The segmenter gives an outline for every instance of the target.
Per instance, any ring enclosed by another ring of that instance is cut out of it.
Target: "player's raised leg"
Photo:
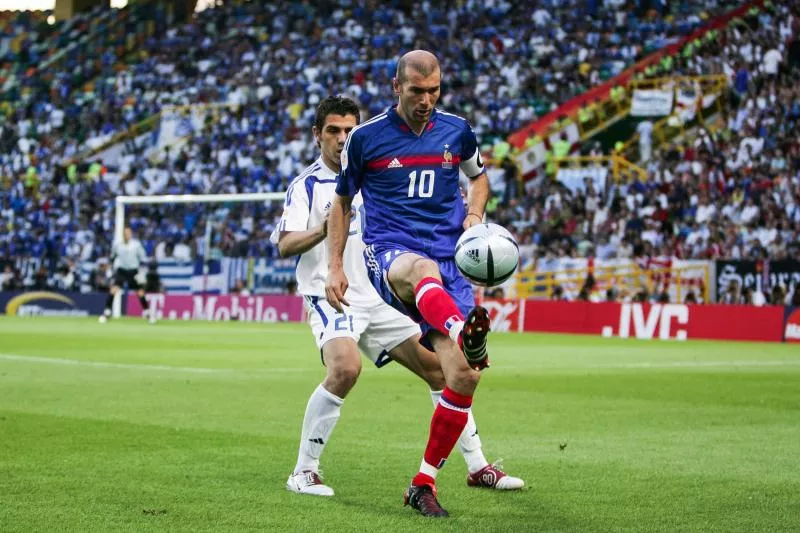
[[[488,354],[486,348],[486,338],[490,325],[488,313],[482,306],[474,306],[465,317],[458,305],[447,291],[437,261],[409,252],[400,255],[393,259],[388,269],[387,278],[392,291],[403,303],[412,308],[416,308],[426,323],[454,341],[464,350],[464,354],[474,368],[481,369],[488,365]]]
[[[314,391],[308,401],[304,417],[297,461],[294,469],[287,482],[287,489],[297,493],[322,496],[334,496],[334,490],[323,483],[319,470],[320,458],[340,416],[340,411],[346,396],[355,384],[361,371],[361,361],[356,342],[351,338],[341,337],[329,340],[322,348],[322,355],[326,368],[326,378]]]

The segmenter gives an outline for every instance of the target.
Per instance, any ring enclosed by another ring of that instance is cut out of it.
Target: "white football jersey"
[[[116,242],[112,251],[112,255],[116,257],[114,267],[131,270],[138,270],[142,263],[146,261],[146,253],[141,243],[136,239],[131,239],[127,242]]]
[[[291,182],[287,190],[282,217],[271,236],[271,241],[276,244],[281,231],[303,231],[317,226],[322,223],[331,206],[335,196],[337,172],[327,167],[320,157]],[[352,200],[351,225],[343,259],[343,265],[349,284],[345,297],[351,305],[368,307],[378,305],[383,302],[369,280],[363,256],[365,246],[362,239],[364,223],[364,214],[362,198],[359,192]],[[323,240],[310,250],[300,256],[296,269],[298,293],[303,295],[325,297],[325,287],[328,270],[327,244]]]

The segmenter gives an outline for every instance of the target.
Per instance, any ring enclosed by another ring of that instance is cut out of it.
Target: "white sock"
[[[458,447],[464,458],[470,473],[477,472],[489,464],[484,455],[482,449],[482,445],[471,409],[468,414],[468,418],[467,423],[458,441]],[[438,405],[438,403],[443,391],[430,391],[434,406]]]
[[[458,339],[464,327],[465,323],[462,321],[457,321],[452,325],[448,331],[450,338],[458,345]],[[441,391],[439,394],[441,395]]]
[[[298,458],[294,473],[309,470],[318,472],[320,457],[340,416],[340,409],[345,400],[327,391],[321,384],[314,391],[309,399],[304,416]]]

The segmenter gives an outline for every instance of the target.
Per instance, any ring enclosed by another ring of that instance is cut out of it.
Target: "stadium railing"
[[[670,267],[644,268],[632,262],[622,264],[568,269],[543,272],[531,271],[520,272],[517,276],[516,294],[518,298],[549,299],[553,298],[557,288],[561,289],[565,298],[576,299],[590,274],[594,279],[594,285],[587,295],[604,300],[608,289],[614,288],[620,301],[624,295],[635,295],[646,291],[646,295],[657,297],[664,293],[668,294],[671,302],[682,303],[689,292],[693,292],[698,301],[709,302],[709,264],[701,264]]]
[[[639,181],[646,181],[647,177],[646,170],[632,163],[623,157],[615,154],[610,156],[572,156],[555,159],[557,170],[568,169],[586,169],[594,167],[603,167],[608,169],[615,182],[626,182],[638,177]]]

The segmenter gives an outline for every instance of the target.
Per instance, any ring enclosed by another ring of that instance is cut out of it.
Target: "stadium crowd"
[[[790,58],[789,41],[797,31],[797,20],[784,5],[774,15],[764,14],[727,29],[718,41],[709,42],[690,55],[676,58],[675,74],[726,73],[731,77],[731,110],[725,112],[720,128],[700,127],[696,135],[662,146],[646,164],[647,180],[610,185],[604,192],[589,185],[574,192],[547,178],[541,178],[521,197],[498,209],[494,216],[502,224],[517,227],[520,242],[539,244],[539,254],[595,256],[602,259],[660,255],[681,258],[714,259],[800,259],[800,75],[799,57]]]
[[[0,225],[0,257],[41,257],[53,283],[65,266],[108,256],[115,194],[142,194],[280,191],[317,151],[309,133],[315,103],[332,91],[354,96],[369,117],[392,103],[390,82],[399,51],[416,46],[438,50],[444,57],[442,107],[466,115],[487,145],[577,94],[620,72],[623,68],[734,6],[737,2],[689,0],[644,8],[648,3],[540,0],[521,4],[467,1],[452,5],[427,1],[424,9],[412,11],[404,1],[389,7],[364,2],[236,3],[203,11],[193,21],[156,32],[137,53],[123,55],[114,39],[86,43],[93,82],[70,76],[75,63],[66,62],[63,71],[38,73],[20,84],[19,98],[4,98],[0,143]],[[800,112],[796,76],[787,66],[786,43],[798,33],[787,7],[779,6],[723,33],[724,37],[675,60],[673,73],[727,73],[743,104],[731,112],[728,127],[703,135],[697,143],[676,143],[655,153],[647,168],[650,180],[573,194],[556,183],[540,181],[522,190],[517,185],[518,171],[510,161],[498,162],[495,182],[503,192],[493,204],[492,218],[512,228],[530,254],[526,267],[545,255],[594,255],[600,257],[672,254],[678,257],[797,257],[798,225],[798,135],[792,131]],[[274,256],[267,237],[281,207],[276,204],[211,207],[130,208],[128,217],[152,257],[174,257],[175,246],[202,255],[204,222],[209,215],[220,221],[215,246],[225,254]],[[118,166],[104,166],[95,160],[72,160],[74,156],[170,105],[223,102],[183,146],[151,159],[151,136],[128,140]],[[14,33],[14,19],[5,19],[5,34]],[[773,49],[778,50],[779,76],[770,72],[776,61]],[[18,56],[4,55],[5,64],[22,61]],[[412,28],[429,28],[425,36]]]

